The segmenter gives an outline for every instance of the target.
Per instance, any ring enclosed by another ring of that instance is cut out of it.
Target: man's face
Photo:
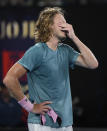
[[[59,40],[62,40],[66,38],[66,32],[62,31],[61,25],[66,24],[66,21],[63,15],[59,14],[56,14],[53,21],[54,22],[53,26],[52,24],[53,36],[57,37]]]

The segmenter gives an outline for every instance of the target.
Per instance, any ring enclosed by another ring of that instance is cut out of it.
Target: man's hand
[[[69,23],[65,23],[63,24],[59,24],[59,27],[61,27],[61,30],[66,32],[67,36],[71,39],[73,39],[75,36],[74,30],[72,26],[73,25],[67,24]]]
[[[51,107],[48,106],[48,104],[52,104],[53,103],[49,101],[45,101],[45,102],[38,104],[34,104],[34,106],[32,110],[32,113],[45,115],[50,109],[51,111]]]
[[[80,52],[80,54],[75,63],[77,65],[85,67],[90,69],[94,69],[98,67],[98,62],[96,58],[90,49],[80,41],[78,37],[75,35],[72,25],[71,25],[67,23],[57,23],[60,25],[58,25],[60,28],[60,30],[64,31],[70,39],[72,39],[75,44]]]

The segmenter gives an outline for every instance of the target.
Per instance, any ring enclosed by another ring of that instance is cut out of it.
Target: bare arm
[[[73,40],[80,52],[80,55],[77,59],[75,64],[80,66],[92,69],[94,69],[98,67],[98,62],[96,58],[90,49],[85,45],[75,36],[72,40]]]
[[[3,82],[10,91],[14,96],[16,100],[20,101],[22,98],[23,100],[24,94],[21,89],[20,83],[19,82],[19,78],[21,78],[27,71],[24,67],[17,63],[15,64],[14,64],[10,70],[8,72],[3,81]]]
[[[23,99],[24,98],[24,94],[21,89],[19,81],[19,77],[20,79],[27,71],[24,67],[17,63],[12,66],[12,67],[8,72],[5,78],[4,78],[3,82],[13,95],[17,101],[19,101]],[[53,102],[48,101],[44,101],[46,102],[43,102],[39,104],[37,104],[35,103],[32,110],[33,113],[42,114],[44,115],[47,111],[48,113],[48,110],[50,110],[50,107],[46,105],[48,104],[50,104]]]
[[[91,50],[79,40],[77,36],[75,35],[72,25],[71,25],[67,23],[60,25],[59,27],[63,28],[62,29],[62,30],[67,31],[67,36],[71,39],[72,39],[75,44],[79,50],[80,51],[80,55],[77,59],[77,60],[75,64],[81,66],[92,69],[94,69],[98,67],[98,62]]]

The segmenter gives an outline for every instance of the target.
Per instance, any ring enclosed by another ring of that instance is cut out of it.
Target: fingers
[[[63,28],[60,30],[66,33],[70,32],[69,31],[69,28]]]
[[[63,24],[59,24],[57,25],[63,29],[68,28],[73,28],[71,24],[65,23]]]
[[[51,110],[51,107],[47,106],[43,106],[43,109],[45,109],[49,111]]]
[[[67,23],[63,23],[65,24],[59,24],[59,28],[60,27],[64,28],[67,27]]]
[[[42,110],[41,114],[44,115],[50,110],[45,108],[43,109]]]
[[[70,29],[68,28],[63,28],[60,30],[64,31],[68,31]]]
[[[50,101],[46,101],[40,104],[43,105],[52,104],[52,102]]]
[[[51,107],[47,105],[53,103],[50,101],[46,101],[42,103],[41,102],[42,107],[42,111],[41,114],[44,115],[51,109]]]
[[[41,110],[44,112],[48,112],[50,110],[46,109]]]
[[[51,107],[47,105],[53,103],[50,101],[45,101],[45,102],[38,104],[34,104],[34,108],[32,112],[35,113],[40,114],[44,114],[48,112],[51,108]]]
[[[67,33],[69,31],[69,27],[67,25],[63,24],[64,25],[59,25],[59,26],[62,32],[63,31]]]
[[[46,108],[43,108],[40,114],[44,115],[51,109]]]
[[[47,113],[45,112],[41,112],[42,115],[45,115]]]

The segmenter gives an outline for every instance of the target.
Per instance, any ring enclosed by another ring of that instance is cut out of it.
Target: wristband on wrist
[[[26,111],[31,112],[33,108],[33,105],[25,95],[24,98],[17,102],[26,110]]]

